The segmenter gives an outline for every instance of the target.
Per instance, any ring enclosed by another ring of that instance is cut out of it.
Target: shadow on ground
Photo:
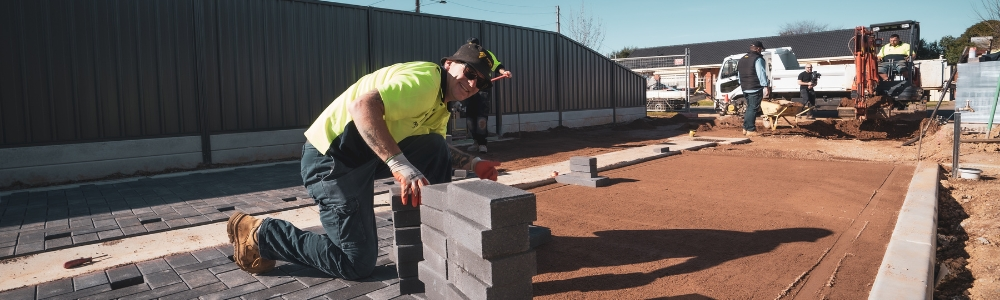
[[[799,242],[814,242],[834,232],[819,228],[787,228],[749,232],[703,229],[625,230],[617,230],[594,232],[595,237],[574,237],[554,236],[551,242],[537,250],[539,274],[576,271],[580,269],[630,265],[658,261],[670,258],[689,258],[685,261],[646,273],[602,274],[552,281],[534,283],[534,295],[549,295],[572,291],[601,291],[618,290],[643,286],[663,277],[705,270],[729,261],[772,251],[781,244]],[[706,299],[702,298],[677,298],[682,299]]]

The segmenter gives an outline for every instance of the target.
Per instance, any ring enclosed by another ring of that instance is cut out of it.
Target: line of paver
[[[202,173],[191,173],[186,176],[141,179],[137,181],[81,185],[68,188],[33,192],[16,192],[0,198],[0,260],[42,252],[201,225],[226,220],[231,212],[237,210],[252,214],[275,212],[315,205],[302,186],[297,164],[281,164],[256,168],[238,168],[224,172]],[[393,183],[391,178],[375,180],[375,194],[385,193]]]
[[[231,245],[218,246],[125,265],[72,277],[0,292],[0,299],[189,299],[227,299],[231,298],[256,299],[268,299],[277,297],[289,299],[412,299],[416,296],[399,294],[399,280],[395,266],[389,259],[393,238],[391,212],[376,212],[376,222],[379,251],[376,269],[370,277],[356,281],[339,279],[305,266],[279,261],[273,271],[254,276],[241,270],[230,260],[234,250]],[[322,227],[305,228],[315,232],[324,232]]]

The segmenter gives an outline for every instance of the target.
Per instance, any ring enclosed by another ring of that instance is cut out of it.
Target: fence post
[[[207,114],[207,92],[204,81],[207,76],[207,72],[205,64],[206,59],[205,46],[205,37],[204,6],[198,4],[204,2],[198,1],[191,1],[194,10],[194,29],[196,33],[195,41],[196,65],[198,78],[196,80],[198,88],[197,110],[198,125],[201,137],[201,148],[203,159],[203,164],[208,165],[212,164],[211,142]]]

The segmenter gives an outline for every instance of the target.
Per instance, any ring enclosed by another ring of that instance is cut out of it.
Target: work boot
[[[745,129],[743,129],[742,132],[745,136],[746,135],[748,131]]]
[[[487,153],[487,149],[486,145],[479,145],[478,147],[478,151],[481,153]]]
[[[478,150],[480,146],[476,143],[473,143],[469,148],[468,146],[467,151],[470,152],[474,152]]]
[[[753,137],[760,136],[758,135],[760,134],[755,131],[746,131],[745,135],[748,137]]]
[[[257,237],[257,231],[261,224],[262,220],[238,211],[229,218],[227,225],[227,233],[230,241],[233,245],[234,249],[233,259],[240,269],[252,274],[260,274],[272,270],[275,266],[275,260],[264,259],[260,256]]]

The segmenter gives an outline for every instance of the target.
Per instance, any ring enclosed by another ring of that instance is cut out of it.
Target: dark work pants
[[[763,96],[763,90],[759,90],[755,92],[744,92],[744,96],[746,99],[746,109],[744,115],[744,121],[743,126],[744,130],[752,132],[757,130],[755,124],[757,113],[760,108],[760,104],[762,100]]]
[[[803,99],[803,103],[808,106],[815,106],[816,100],[815,91],[810,89],[800,89],[801,98]]]
[[[361,153],[350,153],[350,147],[331,147],[326,156],[307,142],[303,147],[301,163],[301,174],[305,187],[318,205],[321,223],[327,234],[319,234],[299,229],[287,221],[270,218],[265,219],[258,230],[258,243],[262,258],[286,261],[312,267],[330,275],[350,280],[368,277],[374,269],[378,250],[373,207],[375,179],[391,176],[385,163],[366,146],[352,148],[368,150]],[[444,138],[436,133],[405,138],[399,145],[407,159],[422,172],[431,184],[449,182],[451,178],[450,152]]]
[[[489,92],[479,92],[463,102],[466,107],[466,127],[476,144],[481,145],[487,145],[488,129],[488,119],[491,101],[488,100],[490,96]]]

